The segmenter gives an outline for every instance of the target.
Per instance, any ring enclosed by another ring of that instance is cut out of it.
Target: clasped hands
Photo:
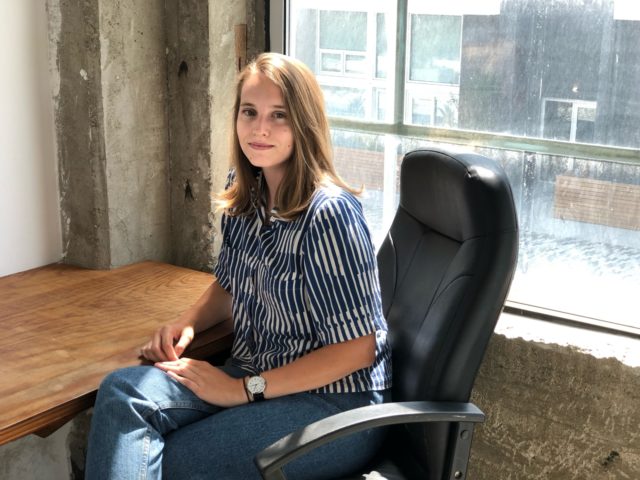
[[[180,358],[194,337],[194,328],[189,325],[185,326],[177,323],[167,325],[156,331],[151,340],[140,349],[141,356],[154,362],[154,366],[164,371],[172,378],[190,390],[199,398],[208,403],[223,407],[229,407],[247,403],[247,399],[244,389],[243,380],[234,378],[205,361],[201,361],[188,358]]]

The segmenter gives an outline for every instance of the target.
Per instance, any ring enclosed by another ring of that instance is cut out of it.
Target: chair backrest
[[[468,401],[477,372],[506,297],[517,262],[518,226],[512,192],[504,170],[494,161],[475,153],[455,153],[439,149],[421,149],[406,154],[401,167],[399,206],[391,228],[378,253],[383,307],[389,326],[389,336],[393,352],[394,400]],[[424,478],[438,479],[443,477],[449,441],[449,425],[433,424],[405,427],[394,433],[394,443],[401,442],[405,455],[407,451]]]

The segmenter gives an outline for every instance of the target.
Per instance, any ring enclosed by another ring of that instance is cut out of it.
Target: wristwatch
[[[266,387],[267,383],[265,379],[259,375],[254,376],[246,377],[245,382],[245,388],[250,401],[251,402],[258,401],[262,401],[265,399],[264,394]]]

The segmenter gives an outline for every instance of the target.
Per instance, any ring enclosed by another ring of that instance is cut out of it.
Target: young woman
[[[338,412],[384,401],[390,386],[390,353],[386,338],[387,327],[382,314],[375,256],[360,203],[333,169],[328,126],[320,89],[311,71],[301,63],[284,55],[262,54],[239,75],[235,100],[233,166],[225,191],[220,196],[223,242],[211,287],[176,322],[161,328],[141,350],[142,355],[156,364],[115,371],[101,384],[94,411],[87,460],[87,478],[249,479],[260,478],[252,459],[259,451],[290,432]],[[367,463],[378,446],[381,433],[375,429],[334,442],[292,463],[285,472],[293,479],[335,478]],[[232,316],[234,320],[235,337],[230,359],[221,367],[181,357],[196,333]]]

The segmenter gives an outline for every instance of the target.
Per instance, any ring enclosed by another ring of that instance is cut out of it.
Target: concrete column
[[[106,268],[110,266],[110,247],[108,213],[108,204],[101,75],[98,0],[48,0],[48,9],[51,24],[55,29],[52,34],[57,54],[56,64],[59,87],[54,98],[60,185],[60,195],[63,242],[63,256],[67,262],[94,268]]]
[[[230,118],[236,72],[234,25],[247,22],[246,2],[189,0],[174,1],[48,0],[50,16],[52,51],[55,55],[54,84],[60,84],[55,96],[56,128],[58,145],[64,256],[66,262],[92,268],[109,268],[149,259],[165,261],[202,270],[211,270],[214,262],[216,222],[212,195],[223,187],[228,165]],[[248,4],[252,12],[251,38],[264,36],[264,26],[258,14],[263,4],[249,0]],[[263,34],[255,34],[256,22]]]
[[[166,73],[167,69],[164,0],[141,1],[125,1],[99,0],[100,65],[102,84],[103,128],[107,191],[107,205],[110,246],[110,266],[120,266],[146,259],[169,261],[171,251],[169,201],[169,144],[166,113]]]
[[[179,2],[166,2],[168,46],[168,119],[170,146],[172,244],[174,248],[173,263],[207,271],[212,270],[217,244],[216,240],[217,222],[213,195],[223,187],[228,169],[230,123],[236,73],[234,25],[246,22],[245,2],[184,0]]]
[[[267,50],[267,45],[269,44],[268,35],[268,25],[265,23],[268,21],[267,6],[267,2],[263,0],[247,0],[246,5],[247,39],[247,58],[249,61],[259,54]]]
[[[170,235],[167,119],[165,114],[166,96],[166,68],[164,14],[164,1],[142,2],[114,2],[103,0],[48,0],[55,56],[59,89],[55,98],[56,127],[58,148],[64,256],[66,262],[92,268],[105,269],[146,259],[170,260]]]

